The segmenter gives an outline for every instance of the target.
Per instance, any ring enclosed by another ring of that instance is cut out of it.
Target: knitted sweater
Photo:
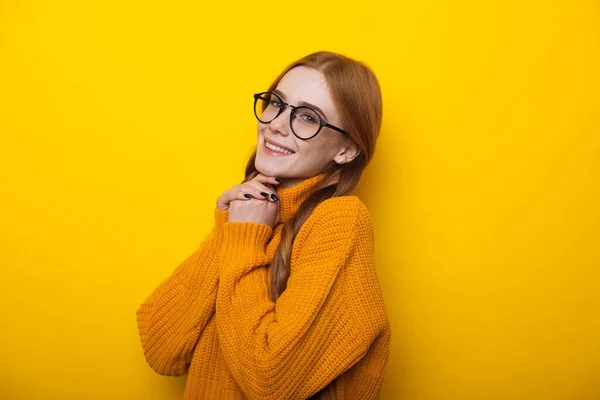
[[[215,226],[195,252],[182,262],[167,279],[160,284],[137,310],[137,322],[144,355],[150,367],[160,375],[188,375],[183,399],[275,399],[307,399],[336,378],[336,395],[338,400],[361,400],[378,399],[387,364],[391,332],[374,262],[374,232],[368,208],[354,195],[330,198],[320,203],[304,223],[293,244],[290,275],[286,289],[275,303],[270,298],[270,265],[281,237],[282,224],[292,217],[304,199],[325,176],[321,173],[288,188],[276,188],[280,203],[280,222],[273,228],[263,223],[245,222],[228,222],[228,211],[214,208]]]

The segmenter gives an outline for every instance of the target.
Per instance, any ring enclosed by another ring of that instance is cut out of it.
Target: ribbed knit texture
[[[270,300],[270,264],[281,238],[282,223],[292,217],[302,202],[324,177],[322,173],[289,188],[277,188],[280,201],[280,222],[273,228],[265,224],[248,222],[228,222],[228,211],[214,209],[215,225],[198,249],[155,289],[137,311],[137,321],[144,354],[149,365],[160,375],[188,375],[184,399],[289,399],[300,400],[308,398],[336,378],[337,400],[377,400],[387,364],[391,331],[374,263],[374,235],[371,217],[365,205],[354,195],[332,198],[319,204],[304,224],[295,239],[292,251],[291,272],[286,289],[275,303]]]

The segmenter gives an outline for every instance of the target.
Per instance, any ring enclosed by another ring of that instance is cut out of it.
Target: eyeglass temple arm
[[[328,123],[327,122],[324,126],[328,127],[344,134],[347,134],[347,132],[342,129],[339,128],[332,125]]]

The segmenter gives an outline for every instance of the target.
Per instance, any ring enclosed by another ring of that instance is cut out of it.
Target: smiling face
[[[283,183],[278,186],[290,187],[305,179],[321,173],[332,163],[342,157],[345,163],[350,162],[357,154],[357,148],[347,136],[327,127],[323,127],[318,135],[308,140],[301,140],[293,134],[290,125],[290,119],[291,107],[286,107],[283,113],[269,123],[258,122],[258,143],[255,164],[255,168],[263,175],[283,178]],[[321,115],[329,123],[344,130],[337,108],[330,95],[325,77],[319,71],[303,66],[297,66],[286,73],[276,87],[276,92],[285,102],[295,106],[306,105],[316,110],[321,110]],[[286,154],[271,150],[266,147],[266,142],[291,150],[293,154]]]

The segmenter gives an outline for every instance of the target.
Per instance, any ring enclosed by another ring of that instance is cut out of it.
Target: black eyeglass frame
[[[313,138],[320,132],[323,127],[328,127],[341,133],[347,135],[348,133],[344,130],[333,125],[328,123],[322,115],[315,110],[309,107],[305,106],[295,106],[285,102],[283,100],[280,96],[275,93],[266,91],[254,94],[254,112],[255,116],[260,122],[265,123],[269,123],[276,119],[280,115],[285,111],[286,106],[291,107],[292,109],[290,116],[289,124],[291,129],[295,136],[302,140],[309,140]],[[310,137],[306,138],[301,137],[294,131],[292,121],[295,114],[297,110],[305,108],[315,113],[319,118],[319,127],[315,134]],[[276,116],[271,119],[272,120],[266,122],[260,119],[256,111],[256,106],[259,99],[263,94],[268,94],[274,96],[279,99],[284,106],[280,108]]]

